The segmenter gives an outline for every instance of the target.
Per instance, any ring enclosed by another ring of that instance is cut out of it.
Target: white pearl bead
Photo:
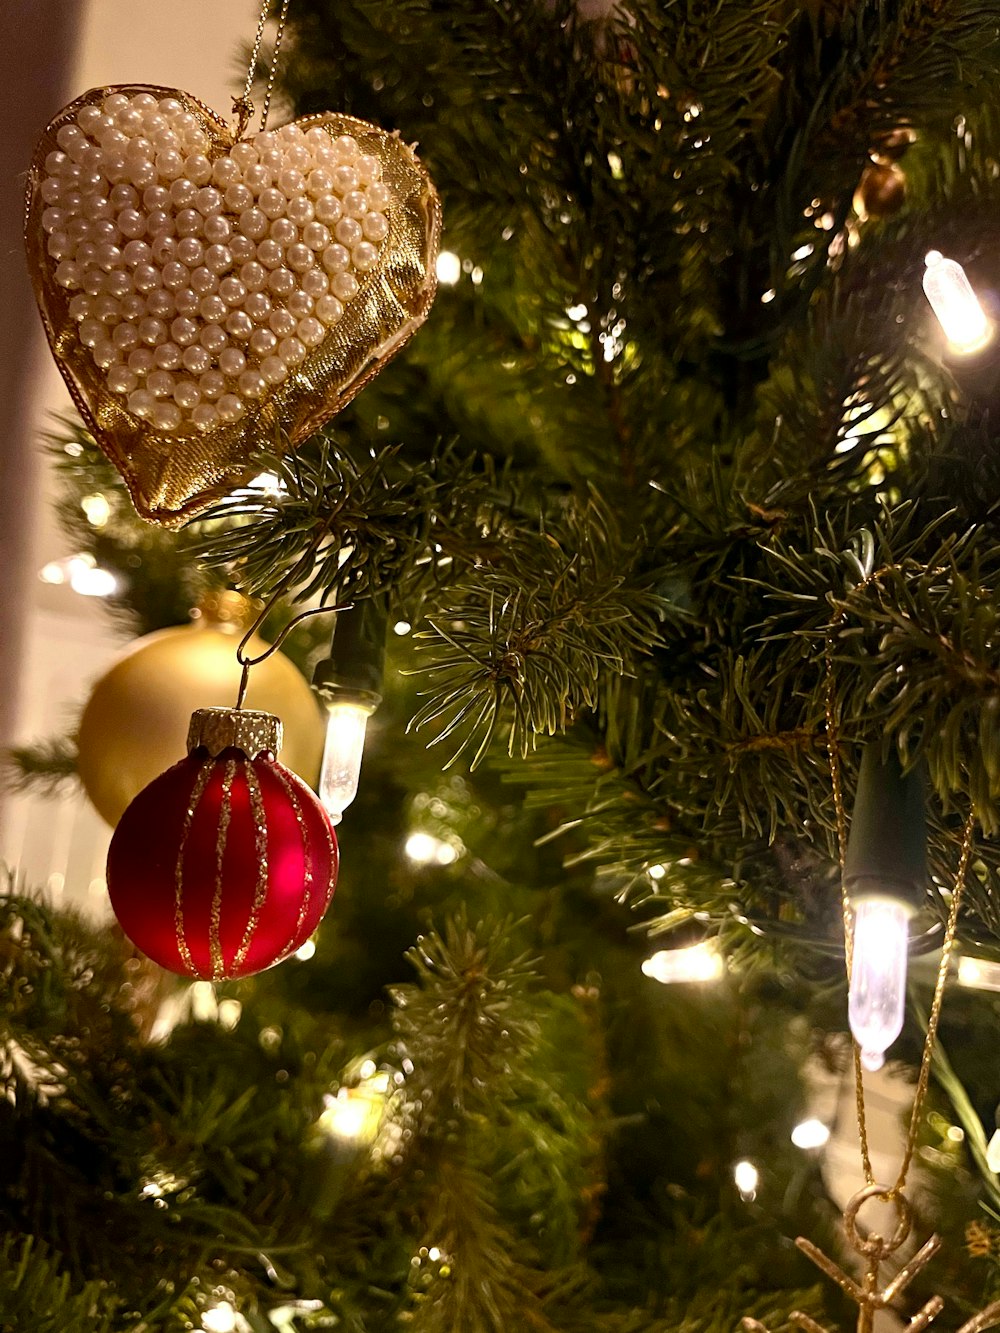
[[[198,238],[191,236],[180,239],[176,244],[176,258],[194,271],[201,264],[204,252],[204,246]]]
[[[377,212],[386,210],[392,202],[393,198],[391,190],[383,183],[376,183],[368,186],[365,192],[369,210]]]
[[[185,177],[182,177],[173,181],[170,187],[170,196],[175,208],[190,208],[197,194],[198,188],[193,182]]]
[[[343,314],[343,307],[341,302],[334,296],[327,294],[318,299],[316,305],[316,315],[326,326],[331,327],[339,321]]]
[[[153,185],[144,190],[142,198],[143,208],[148,212],[158,210],[166,210],[170,209],[172,202],[169,190],[159,185]]]
[[[137,348],[140,340],[137,327],[130,321],[117,324],[112,333],[111,338],[115,347],[124,352],[128,352]]]
[[[219,282],[219,276],[206,267],[202,266],[193,272],[191,278],[191,287],[200,297],[211,293],[217,290]]]
[[[286,337],[295,332],[296,320],[285,308],[280,308],[273,311],[269,318],[268,324],[273,333],[280,338]]]
[[[268,290],[280,299],[286,299],[296,288],[296,278],[290,270],[283,268],[277,268],[268,277]]]
[[[359,182],[358,174],[352,166],[342,165],[334,168],[332,173],[333,187],[337,194],[344,196],[358,188]]]
[[[239,391],[245,398],[256,399],[261,397],[266,392],[267,384],[262,375],[256,370],[247,370],[239,376],[238,385]]]
[[[174,234],[174,222],[170,213],[164,210],[154,210],[147,215],[146,231],[151,237],[170,236]]]
[[[334,194],[330,193],[322,196],[316,201],[315,210],[316,217],[320,222],[330,225],[334,224],[342,217],[342,207],[339,198]]]
[[[302,275],[301,283],[303,291],[314,299],[324,295],[329,289],[329,278],[323,269],[315,267]]]
[[[231,225],[228,219],[218,211],[205,218],[204,235],[211,244],[221,244],[229,241],[232,231]]]
[[[269,229],[269,238],[283,247],[298,242],[298,230],[288,217],[280,217],[271,222]]]
[[[302,243],[297,243],[290,246],[287,251],[286,258],[288,266],[294,271],[299,273],[303,272],[314,265],[314,258],[313,251],[306,245]]]
[[[251,190],[243,183],[236,181],[226,188],[224,199],[226,208],[232,213],[239,214],[253,207],[253,195]]]
[[[86,319],[80,324],[78,335],[82,344],[90,348],[94,347],[106,337],[103,323],[96,319]]]
[[[127,242],[120,254],[126,264],[130,267],[135,268],[140,265],[149,265],[153,258],[151,247],[145,241],[134,239]]]
[[[250,336],[249,347],[252,354],[261,360],[274,352],[278,345],[278,341],[274,334],[268,329],[258,329]]]
[[[258,207],[268,218],[273,220],[285,214],[287,203],[286,197],[278,190],[271,187],[262,191],[258,200]]]
[[[144,317],[146,310],[146,302],[144,297],[136,292],[129,292],[120,299],[119,308],[119,318],[135,322]]]
[[[280,244],[275,240],[268,238],[260,242],[257,247],[257,256],[258,262],[268,269],[275,269],[281,265],[284,253]]]
[[[162,344],[154,350],[154,362],[157,367],[168,370],[175,370],[180,368],[182,364],[182,350],[176,343],[167,342]]]
[[[97,313],[95,307],[95,299],[83,293],[79,293],[70,300],[68,307],[68,312],[71,318],[82,322],[91,313]]]
[[[161,234],[152,241],[150,246],[153,260],[161,266],[171,260],[179,258],[178,251],[179,242],[174,237]]]
[[[272,308],[272,302],[265,292],[249,294],[244,304],[245,312],[255,321],[262,322],[268,318]]]
[[[242,141],[235,144],[231,151],[230,156],[244,173],[251,167],[257,163],[258,157],[256,148],[250,143],[246,141]]]
[[[93,361],[101,368],[106,370],[122,358],[119,350],[111,340],[107,339],[95,347],[92,352]]]
[[[253,323],[249,315],[244,311],[233,311],[226,319],[225,326],[227,333],[233,338],[239,340],[247,340],[253,332]]]
[[[306,195],[299,195],[289,200],[287,210],[287,217],[297,226],[303,226],[313,220],[315,216],[315,209],[311,200]]]
[[[218,189],[207,185],[197,191],[194,201],[194,207],[205,217],[220,210],[223,202],[222,195]]]
[[[176,313],[176,305],[173,295],[162,288],[157,288],[148,293],[146,300],[146,308],[151,316],[167,319]]]
[[[198,307],[201,318],[206,321],[213,323],[223,320],[228,312],[224,301],[217,294],[209,294],[202,298]]]
[[[244,283],[234,276],[230,276],[222,279],[219,285],[219,294],[228,307],[241,307],[247,296],[247,289]]]
[[[326,330],[323,324],[319,319],[309,315],[299,320],[296,331],[298,339],[308,348],[316,347],[322,342],[326,335]]]
[[[322,253],[322,263],[324,268],[330,275],[346,271],[350,265],[350,252],[344,245],[334,244],[329,246]]]
[[[220,395],[226,391],[226,380],[224,375],[216,369],[211,369],[200,375],[199,384],[203,398],[215,401]]]
[[[176,260],[164,264],[162,271],[162,279],[164,287],[169,290],[176,291],[188,286],[191,275],[190,271],[186,265]]]
[[[333,188],[333,181],[331,172],[321,166],[311,171],[307,177],[306,186],[309,195],[317,199],[332,192]]]
[[[256,253],[256,245],[252,240],[237,233],[230,238],[229,245],[235,263],[241,264],[254,258]]]
[[[227,245],[214,244],[209,246],[205,253],[204,264],[207,269],[216,275],[220,275],[232,268],[234,262],[232,251]]]
[[[355,160],[358,156],[360,151],[356,140],[352,136],[344,135],[336,138],[333,142],[333,148],[337,156],[345,162]]]
[[[122,235],[131,239],[140,239],[145,233],[147,219],[145,214],[133,208],[127,208],[120,211],[117,218],[117,226]]]
[[[370,242],[379,243],[388,235],[389,227],[388,219],[380,212],[368,212],[362,220],[362,229],[365,236]]]
[[[212,173],[212,164],[204,154],[196,153],[188,156],[184,164],[184,175],[198,187],[206,186],[211,179]]]
[[[347,247],[352,247],[362,240],[363,234],[360,223],[355,218],[342,217],[335,227],[335,235],[338,242]]]
[[[154,347],[166,341],[168,336],[167,326],[162,320],[152,317],[147,317],[140,320],[138,324],[138,329],[140,340],[149,346]]]
[[[366,214],[368,207],[365,194],[361,191],[351,191],[344,197],[342,206],[344,214],[348,217],[360,220]]]
[[[252,207],[241,213],[239,219],[239,226],[243,235],[257,242],[267,235],[268,229],[268,217],[258,208]]]
[[[266,285],[268,270],[257,261],[251,261],[244,264],[239,271],[239,278],[249,293],[259,291]]]
[[[150,414],[150,419],[154,428],[165,431],[173,431],[181,424],[182,416],[180,409],[174,403],[166,402],[156,403]]]
[[[174,342],[182,347],[186,347],[194,342],[198,335],[198,325],[188,317],[179,317],[172,322],[170,329],[170,334]]]
[[[354,164],[359,180],[366,184],[377,182],[381,180],[382,172],[382,167],[378,158],[369,154],[363,154],[356,159]]]
[[[203,431],[209,430],[218,424],[218,415],[213,405],[203,403],[194,408],[192,414],[192,420],[196,427]]]
[[[184,367],[192,374],[202,374],[211,367],[211,357],[207,350],[198,344],[192,344],[185,349],[182,359]]]
[[[139,380],[137,375],[129,368],[123,365],[114,365],[107,372],[106,381],[109,388],[112,392],[122,394],[131,394],[138,386]]]
[[[212,180],[215,185],[224,189],[232,184],[238,179],[241,173],[238,165],[231,156],[219,157],[214,163],[212,170]]]
[[[269,168],[262,163],[258,162],[244,169],[244,182],[258,197],[262,191],[270,187],[272,179],[272,174]]]
[[[177,213],[175,219],[175,231],[180,236],[197,236],[202,233],[204,224],[203,216],[196,210],[192,208],[186,208]]]
[[[141,418],[149,418],[155,405],[155,398],[148,390],[138,389],[129,394],[127,402],[129,410],[132,414]]]
[[[201,295],[189,288],[175,293],[175,307],[178,315],[190,317],[197,313]]]
[[[199,387],[193,380],[185,379],[178,381],[174,389],[174,400],[184,411],[189,411],[198,405],[201,400],[201,393]]]
[[[270,385],[274,386],[280,384],[287,378],[288,368],[285,363],[279,356],[272,355],[264,358],[260,366],[260,372],[265,381]]]
[[[150,371],[146,381],[146,388],[158,398],[164,398],[172,395],[174,390],[176,381],[171,373],[165,370],[160,369]]]
[[[312,250],[321,251],[331,243],[331,234],[328,228],[322,223],[318,221],[311,221],[302,228],[302,242]]]
[[[219,353],[218,360],[219,368],[225,375],[233,377],[240,375],[246,369],[246,356],[238,349],[227,345]]]
[[[361,272],[365,272],[374,266],[378,258],[378,249],[367,241],[361,241],[352,248],[352,260],[355,268]]]
[[[303,290],[296,290],[286,299],[286,308],[298,319],[312,314],[315,303],[313,297]]]
[[[331,284],[333,293],[343,302],[351,300],[357,293],[359,284],[352,273],[339,273],[334,276]]]
[[[202,346],[212,355],[217,355],[228,346],[228,337],[219,324],[209,323],[201,331],[199,340]]]
[[[217,407],[218,415],[222,421],[230,423],[237,421],[243,416],[245,410],[242,402],[239,397],[231,393],[222,395],[218,400]]]

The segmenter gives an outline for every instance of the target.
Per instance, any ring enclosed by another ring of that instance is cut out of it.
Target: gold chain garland
[[[974,843],[975,813],[972,808],[966,818],[919,1071],[900,1170],[892,1187],[875,1182],[869,1148],[862,1067],[858,1042],[852,1041],[859,1140],[866,1185],[849,1199],[843,1214],[844,1237],[863,1263],[863,1279],[858,1282],[804,1236],[796,1238],[796,1246],[858,1305],[857,1333],[872,1333],[875,1314],[891,1305],[934,1256],[942,1243],[935,1234],[883,1285],[880,1268],[908,1239],[912,1225],[912,1210],[904,1190],[916,1147],[923,1107],[927,1094],[943,999],[956,934],[958,915]],[[854,928],[852,907],[843,884],[847,845],[847,819],[843,793],[833,661],[833,634],[846,615],[846,610],[834,618],[827,630],[825,649],[825,703],[829,769],[836,820],[847,977],[850,982],[853,959]],[[886,1239],[874,1231],[863,1237],[857,1226],[857,1215],[868,1200],[880,1200],[893,1206],[897,1220],[893,1234]],[[1000,1323],[1000,1301],[994,1301],[964,1323],[958,1333],[980,1333]],[[908,1333],[923,1333],[945,1305],[940,1296],[931,1296],[908,1323]],[[795,1310],[790,1322],[805,1333],[831,1333],[807,1314]],[[770,1333],[762,1323],[748,1317],[741,1322],[746,1333]],[[857,585],[854,591],[863,591],[888,571],[880,568]]]
[[[266,25],[271,6],[271,0],[263,0],[249,63],[246,82],[242,96],[233,99],[233,113],[237,120],[236,139],[242,138],[256,110],[250,96],[252,89]],[[265,129],[277,71],[279,51],[284,33],[290,0],[282,0],[277,22],[276,35],[262,109],[260,128]]]

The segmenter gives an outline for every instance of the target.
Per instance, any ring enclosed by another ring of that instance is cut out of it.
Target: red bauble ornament
[[[192,716],[187,756],[136,795],[120,820],[110,846],[107,877],[112,906],[125,933],[140,950],[168,971],[214,981],[251,975],[272,966],[298,949],[317,927],[332,899],[338,872],[338,847],[333,827],[323,805],[303,781],[277,761],[281,723],[267,713],[215,708],[198,710]]]

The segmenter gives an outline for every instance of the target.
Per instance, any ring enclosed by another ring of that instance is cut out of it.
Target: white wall
[[[0,692],[15,708],[0,737],[20,742],[59,732],[120,647],[94,600],[38,581],[37,572],[46,562],[73,554],[50,514],[53,488],[50,468],[27,453],[26,437],[48,428],[50,413],[68,410],[69,398],[47,352],[38,319],[33,315],[18,241],[23,178],[0,180],[5,242],[14,238],[0,257],[6,297],[0,305],[0,344],[18,355],[6,358],[18,376],[17,393],[0,402],[0,456],[3,496],[22,528],[18,541],[6,540],[0,564],[6,577],[0,587]],[[18,117],[29,129],[28,146],[64,103],[91,87],[143,82],[184,88],[227,117],[234,91],[243,90],[242,49],[253,38],[259,11],[259,0],[81,0],[14,0],[16,39],[0,51],[0,87],[18,89]],[[14,865],[29,885],[48,887],[73,902],[103,911],[102,872],[109,832],[81,795],[54,799],[8,798],[0,811],[0,859]],[[60,38],[67,48],[63,78],[54,78],[50,60]],[[31,148],[19,147],[26,168]]]

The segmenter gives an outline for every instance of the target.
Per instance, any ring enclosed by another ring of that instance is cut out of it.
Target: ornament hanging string
[[[247,77],[243,93],[233,100],[233,113],[236,119],[235,139],[242,139],[255,113],[255,108],[250,95],[253,86],[265,28],[271,7],[271,0],[263,0],[250,58]],[[284,33],[290,0],[282,0],[277,22],[277,27],[263,103],[260,124],[261,132],[265,129],[278,66],[279,52]]]
[[[876,1184],[872,1167],[868,1137],[860,1046],[853,1040],[856,1111],[864,1173],[867,1187],[887,1200],[897,1200],[902,1196],[918,1138],[921,1113],[928,1089],[944,992],[957,928],[957,922],[975,835],[975,811],[971,808],[964,825],[959,861],[956,870],[932,1002],[929,1013],[918,1079],[906,1139],[903,1160],[895,1183],[886,1189]],[[853,911],[844,883],[847,842],[847,822],[839,754],[839,736],[833,663],[833,638],[835,630],[848,614],[844,609],[828,626],[825,649],[826,723],[829,768],[835,809],[841,884],[847,978],[850,983],[853,960]],[[891,569],[887,566],[870,574],[851,591],[856,593],[865,591]]]

